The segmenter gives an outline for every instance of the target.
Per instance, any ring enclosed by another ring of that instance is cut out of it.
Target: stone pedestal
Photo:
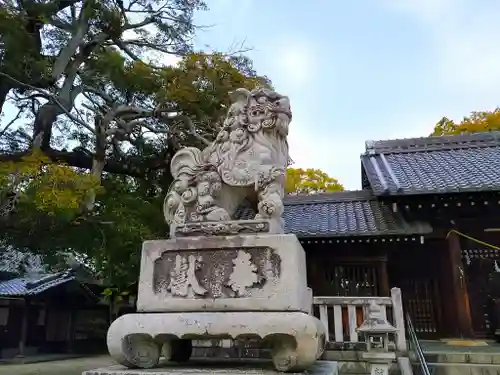
[[[395,361],[396,357],[395,353],[391,352],[366,352],[362,354],[362,358],[368,363],[370,371],[370,375],[388,375],[390,366],[394,360]]]
[[[171,159],[170,169],[173,179],[163,204],[164,216],[170,227],[170,240],[146,241],[143,246],[137,305],[138,313],[123,316],[112,323],[109,329],[107,342],[110,353],[122,366],[152,370],[127,370],[122,374],[171,373],[164,370],[155,370],[163,357],[168,363],[189,361],[192,350],[192,340],[229,339],[257,339],[271,349],[274,370],[290,372],[301,371],[312,367],[324,351],[327,333],[323,324],[311,314],[313,293],[307,286],[305,253],[295,235],[283,235],[284,186],[289,159],[287,142],[288,128],[292,115],[288,98],[268,89],[258,88],[251,91],[240,87],[230,95],[232,103],[216,139],[203,150],[188,146],[176,152]],[[253,205],[254,220],[232,220],[244,205]],[[225,373],[239,373],[235,368],[220,370]],[[86,374],[109,374],[113,372],[93,371]],[[194,369],[185,372],[201,372]]]
[[[198,363],[194,363],[189,366],[169,366],[153,369],[130,369],[119,365],[87,371],[81,375],[149,375],[153,374],[158,375],[248,375],[277,375],[280,373],[276,371],[267,363],[259,361],[252,361],[243,363],[225,362],[214,362],[205,361]],[[308,375],[338,375],[338,369],[337,362],[331,361],[317,361],[308,371]]]
[[[168,362],[184,362],[190,359],[192,351],[192,340],[256,338],[264,347],[270,348],[274,370],[290,372],[302,371],[312,366],[323,353],[327,334],[323,325],[318,319],[311,315],[312,293],[307,283],[305,252],[295,235],[276,234],[268,233],[272,228],[267,221],[203,223],[183,227],[184,235],[168,240],[147,241],[143,244],[137,306],[139,313],[124,315],[113,322],[108,331],[107,343],[110,354],[121,365],[131,368],[152,369],[161,365],[160,359],[164,358]]]
[[[282,371],[304,370],[313,364],[322,355],[325,339],[324,328],[317,318],[302,312],[194,312],[190,313],[164,313],[130,314],[124,315],[114,321],[109,330],[107,340],[109,352],[118,363],[131,367],[151,368],[158,365],[161,355],[173,362],[183,362],[190,358],[192,350],[191,340],[202,338],[224,338],[255,337],[261,339],[262,346],[272,348],[272,358],[275,368]]]
[[[312,292],[307,286],[306,264],[305,253],[295,235],[269,234],[265,234],[174,238],[169,240],[146,241],[143,245],[137,305],[138,311],[151,312],[216,311],[301,311],[309,314],[312,304]]]

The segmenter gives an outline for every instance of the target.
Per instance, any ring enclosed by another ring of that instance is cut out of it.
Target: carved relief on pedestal
[[[229,281],[227,285],[235,292],[237,296],[241,297],[246,295],[248,288],[250,288],[254,285],[258,283],[259,279],[258,270],[256,266],[251,262],[251,256],[249,253],[242,250],[239,250],[236,258],[232,261],[234,266],[232,272],[229,277]]]
[[[182,225],[178,225],[175,229],[175,237],[201,236],[228,235],[249,234],[268,233],[270,228],[269,222],[263,221],[251,221],[243,222],[231,221],[229,222],[203,222],[187,223]]]
[[[155,293],[160,293],[173,297],[200,298],[237,298],[254,296],[267,285],[279,282],[281,274],[281,259],[272,248],[262,248],[224,249],[204,249],[200,251],[183,250],[174,252],[164,252],[162,256],[155,261],[153,277],[153,288]]]
[[[201,286],[196,276],[196,271],[201,268],[201,264],[202,260],[200,256],[191,255],[184,257],[179,254],[177,254],[175,258],[175,267],[170,273],[170,280],[166,289],[174,296],[188,297],[189,296],[197,295],[204,296],[208,291]]]

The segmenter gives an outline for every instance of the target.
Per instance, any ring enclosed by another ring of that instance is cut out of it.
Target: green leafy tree
[[[85,212],[67,204],[68,215],[55,214],[48,215],[39,204],[49,205],[50,200],[35,200],[28,190],[21,191],[15,212],[9,216],[8,229],[2,234],[8,243],[17,248],[50,255],[70,249],[77,254],[85,254],[97,272],[117,285],[128,285],[137,278],[141,244],[143,240],[164,237],[168,230],[161,212],[162,200],[170,182],[170,172],[165,160],[180,147],[188,145],[204,146],[204,142],[211,139],[229,105],[227,92],[234,87],[253,87],[258,84],[268,84],[267,79],[245,73],[232,59],[219,55],[194,54],[186,56],[177,67],[169,67],[160,73],[177,84],[167,85],[166,81],[159,83],[159,87],[171,100],[170,104],[175,116],[186,116],[171,121],[167,117],[153,116],[154,107],[133,107],[134,120],[144,119],[145,123],[136,129],[130,129],[126,123],[115,120],[107,127],[109,135],[103,143],[105,151],[103,155],[106,165],[116,163],[118,169],[114,171],[104,171],[94,177],[95,163],[88,165],[72,164],[82,168],[70,169],[71,164],[60,164],[74,159],[62,158],[53,162],[42,160],[48,165],[73,171],[67,180],[76,181],[79,177],[88,182],[88,190],[96,190],[91,206]],[[95,149],[90,146],[97,138],[81,132],[71,124],[66,123],[67,129],[61,128],[68,139],[81,140],[80,149],[70,153],[87,153],[96,158]],[[38,158],[26,156],[21,161],[0,163],[11,175],[16,167],[24,168],[25,161]],[[75,199],[88,206],[88,196],[68,189],[65,194],[72,205]],[[55,190],[37,192],[38,196],[45,194],[56,199],[59,192]],[[204,85],[197,87],[192,77],[209,82],[213,88]],[[28,170],[34,177],[39,163]],[[152,89],[147,98],[153,98],[159,91]],[[40,186],[40,179],[34,179],[34,188]],[[54,202],[48,207],[55,212],[57,206]],[[138,86],[133,91],[135,95],[142,87]],[[156,163],[161,163],[162,168],[155,168]],[[251,62],[245,59],[248,70]],[[128,138],[128,149],[124,144]],[[147,80],[137,80],[149,84]]]
[[[71,252],[84,259],[96,272],[115,285],[127,285],[137,279],[141,242],[147,239],[164,237],[168,231],[161,212],[161,202],[171,180],[169,166],[172,155],[182,146],[204,146],[215,134],[229,105],[228,92],[237,87],[270,86],[270,81],[254,72],[251,60],[237,53],[230,54],[193,52],[190,43],[195,27],[192,23],[193,12],[205,8],[201,0],[168,0],[159,4],[155,1],[48,1],[39,1],[27,16],[27,3],[0,2],[0,15],[10,26],[0,25],[0,87],[8,88],[4,101],[16,107],[19,111],[14,121],[0,123],[0,242],[9,246],[43,255],[50,259],[63,252]],[[151,57],[173,54],[181,58],[177,66],[162,66]],[[15,49],[15,32],[36,40]],[[33,16],[37,21],[36,33],[29,31],[26,25]],[[40,68],[28,68],[39,62]]]
[[[323,192],[330,192],[343,191],[344,189],[342,185],[335,179],[319,169],[305,169],[287,168],[285,190],[286,194],[311,194]]]
[[[445,117],[444,117],[436,124],[432,134],[433,136],[448,135],[453,135],[467,133],[487,132],[500,130],[500,108],[496,108],[495,110],[491,111],[472,112],[469,116],[464,117],[461,122],[457,123]]]

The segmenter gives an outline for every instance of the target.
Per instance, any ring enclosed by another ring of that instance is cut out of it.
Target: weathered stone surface
[[[231,94],[232,103],[217,137],[202,150],[191,147],[181,149],[171,159],[173,182],[164,201],[164,216],[170,227],[170,240],[146,241],[143,245],[137,305],[138,314],[124,315],[112,323],[108,331],[108,350],[117,362],[129,368],[156,368],[161,357],[170,362],[186,362],[193,353],[192,340],[231,339],[259,339],[269,348],[274,369],[280,371],[298,371],[310,368],[323,352],[326,342],[325,326],[312,315],[312,291],[307,286],[305,253],[295,235],[283,235],[283,203],[285,174],[289,161],[287,137],[291,114],[289,98],[265,88],[239,89]],[[255,220],[234,221],[234,213],[242,203],[255,204]],[[102,372],[102,374],[132,374],[155,373],[156,370],[122,370],[125,372]],[[226,369],[221,372],[238,373],[237,369]],[[333,374],[331,366],[327,372]]]
[[[281,224],[275,220],[265,220],[242,220],[220,221],[212,221],[190,222],[182,224],[172,224],[170,227],[170,238],[182,237],[205,236],[222,236],[248,234],[275,233],[281,233],[282,231]]]
[[[110,354],[118,363],[130,367],[137,363],[140,367],[149,368],[157,365],[161,353],[169,353],[169,356],[180,347],[179,343],[183,342],[184,348],[187,340],[204,340],[212,338],[225,338],[236,339],[248,337],[257,337],[263,340],[263,345],[273,348],[272,359],[276,368],[296,368],[305,369],[311,366],[322,355],[326,342],[326,330],[322,323],[312,315],[300,312],[218,312],[184,313],[149,313],[124,315],[114,321],[108,330],[107,343]],[[186,360],[190,358],[192,348],[187,348],[188,353],[171,355]]]
[[[241,249],[204,249],[200,251],[166,252],[155,262],[153,278],[153,286],[155,293],[167,293],[173,296],[186,297],[202,296],[206,298],[234,298],[250,296],[255,289],[262,289],[266,283],[276,282],[281,277],[281,259],[271,247],[257,247],[245,250]],[[182,276],[182,269],[185,269],[186,277]]]
[[[159,375],[230,375],[276,375],[281,374],[270,367],[269,363],[258,361],[253,361],[249,363],[219,362],[203,362],[191,364],[188,366],[184,365],[180,366],[171,366],[167,368],[160,368],[144,370],[132,369],[128,369],[119,365],[109,367],[86,371],[81,375],[148,375],[152,374]],[[332,361],[318,361],[306,372],[310,375],[338,375],[338,367],[336,362]]]
[[[255,338],[245,338],[244,340],[240,339],[236,340],[193,340],[193,345],[192,358],[199,359],[212,359],[216,358],[221,359],[236,359],[240,360],[249,359],[271,359],[271,348],[267,347],[263,347],[261,339]]]
[[[170,224],[182,224],[188,222],[213,221],[227,221],[232,219],[235,211],[243,201],[256,202],[257,219],[273,219],[280,223],[282,233],[282,221],[285,172],[289,162],[289,155],[287,137],[292,115],[288,98],[266,88],[258,88],[251,91],[244,89],[238,89],[231,95],[232,103],[216,139],[203,150],[192,147],[183,148],[174,155],[171,161],[171,170],[174,180],[164,201],[164,213],[166,221]]]
[[[137,307],[139,311],[147,312],[160,311],[297,311],[310,312],[312,304],[312,293],[307,284],[305,253],[295,235],[262,234],[256,235],[221,236],[177,238],[169,240],[146,241],[143,246]]]

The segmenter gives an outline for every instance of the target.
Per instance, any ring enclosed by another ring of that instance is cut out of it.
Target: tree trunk
[[[99,116],[94,120],[95,124],[95,151],[92,162],[91,174],[100,184],[101,182],[102,174],[105,166],[106,141],[105,125]],[[91,189],[87,194],[87,198],[85,204],[85,208],[87,212],[92,211],[95,205],[96,193],[95,189]]]
[[[1,79],[3,80],[0,80],[0,115],[3,111],[3,107],[6,101],[8,93],[9,93],[12,87],[11,86],[5,79]]]
[[[33,141],[33,148],[45,150],[50,148],[50,143],[53,125],[59,115],[62,114],[62,110],[55,104],[49,102],[43,105],[39,110],[36,115],[34,124]]]

